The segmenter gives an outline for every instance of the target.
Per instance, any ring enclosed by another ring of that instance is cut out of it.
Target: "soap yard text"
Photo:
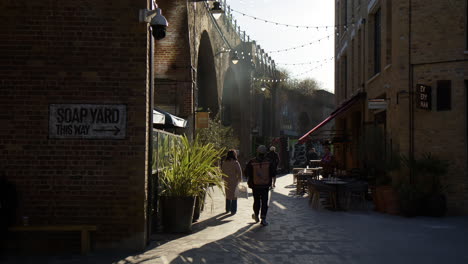
[[[49,118],[49,138],[111,138],[120,139],[125,137],[126,125],[126,105],[106,105],[76,104],[51,104],[49,108],[50,109]]]

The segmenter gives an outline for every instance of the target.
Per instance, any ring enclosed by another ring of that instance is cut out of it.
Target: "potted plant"
[[[367,174],[367,178],[372,195],[372,198],[375,205],[375,210],[384,213],[398,214],[398,201],[397,196],[392,185],[393,179],[399,167],[399,156],[394,152],[386,152],[385,143],[385,137],[382,128],[378,126],[368,126],[363,132],[359,141],[359,153],[361,162]]]
[[[169,158],[161,164],[161,174],[160,179],[162,192],[161,197],[162,219],[164,230],[168,232],[190,232],[192,223],[196,197],[204,194],[206,186],[210,185],[213,186],[222,187],[223,181],[223,175],[217,163],[224,150],[216,150],[212,144],[202,144],[196,139],[191,141],[184,135],[179,142],[175,144],[169,154]]]
[[[444,187],[442,181],[442,177],[447,173],[449,165],[447,161],[438,158],[429,153],[424,153],[421,158],[412,160],[405,158],[403,159],[406,167],[413,172],[413,181],[411,182],[407,179],[400,188],[400,195],[401,205],[413,210],[415,211],[406,210],[405,215],[411,216],[416,215],[439,216],[445,215],[446,211],[446,198],[444,192]]]
[[[374,175],[375,179],[375,189],[374,201],[376,208],[379,212],[391,214],[399,214],[399,205],[397,193],[395,190],[394,184],[400,176],[400,159],[399,155],[394,152],[391,152],[386,155],[375,162],[372,171]]]

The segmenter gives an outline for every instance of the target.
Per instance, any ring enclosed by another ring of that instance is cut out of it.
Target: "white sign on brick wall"
[[[386,100],[384,99],[369,99],[368,102],[368,109],[386,109],[388,104]]]
[[[49,138],[58,139],[123,139],[126,137],[127,115],[127,106],[125,105],[71,104],[49,104]]]

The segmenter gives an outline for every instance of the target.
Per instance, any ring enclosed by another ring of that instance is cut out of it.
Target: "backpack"
[[[270,170],[269,172],[270,166],[270,162],[266,161],[261,161],[263,162],[252,162],[253,174],[253,184],[256,185],[269,185],[270,183]]]

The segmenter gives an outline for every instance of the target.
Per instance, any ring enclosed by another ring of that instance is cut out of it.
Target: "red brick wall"
[[[147,70],[147,29],[145,23],[138,23],[138,10],[147,7],[147,0],[92,1],[78,0],[74,1],[40,0],[30,1],[0,1],[0,122],[0,170],[5,172],[7,179],[15,183],[19,193],[18,218],[24,215],[29,217],[30,224],[90,224],[99,226],[95,238],[97,247],[141,248],[144,244],[145,223],[144,212],[146,169],[145,165],[147,96],[148,89]],[[127,136],[124,140],[48,139],[49,104],[86,104],[127,104]]]
[[[188,29],[187,8],[187,1],[183,0],[158,0],[157,3],[169,23],[166,38],[156,42],[155,49],[155,75],[156,79],[155,86],[155,105],[162,104],[166,104],[176,105],[179,109],[179,113],[174,113],[186,118],[192,113],[192,88],[191,84],[192,78]]]

